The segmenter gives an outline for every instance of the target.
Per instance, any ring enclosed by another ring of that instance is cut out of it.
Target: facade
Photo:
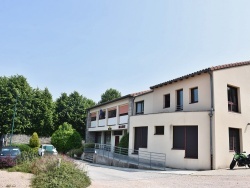
[[[250,114],[250,101],[249,103],[250,87],[249,83],[250,77],[250,61],[232,64],[208,68],[179,78],[150,87],[154,91],[145,95],[136,97],[134,101],[135,114],[130,117],[130,139],[129,148],[141,151],[157,152],[166,154],[166,166],[175,168],[204,170],[209,169],[227,168],[233,158],[234,150],[250,152]],[[136,108],[137,104],[144,106],[143,113],[137,113]]]
[[[102,105],[95,106],[89,110],[87,133],[86,137],[87,141],[117,145],[118,141],[125,132],[129,131],[129,149],[134,150],[162,153],[166,154],[166,167],[201,170],[225,168],[229,167],[235,151],[245,151],[250,154],[250,103],[249,99],[250,93],[250,61],[207,68],[154,86],[150,87],[151,90],[137,95],[128,95]],[[122,116],[123,109],[128,109],[124,118]],[[107,114],[105,118],[101,117],[103,110]],[[109,115],[115,108],[114,116]],[[134,151],[130,156],[137,155]],[[116,131],[119,131],[119,137]]]
[[[146,91],[130,94],[114,100],[101,104],[100,104],[88,109],[87,125],[86,130],[86,143],[95,143],[106,144],[115,146],[119,146],[118,145],[122,136],[128,132],[129,126],[129,121],[130,117],[133,113],[133,106],[135,97],[152,91],[150,90]]]

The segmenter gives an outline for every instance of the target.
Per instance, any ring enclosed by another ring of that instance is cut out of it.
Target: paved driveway
[[[81,164],[84,165],[92,181],[90,188],[130,188],[151,188],[184,187],[228,187],[250,187],[250,169],[246,168],[235,168],[235,170],[230,170],[226,169],[209,171],[188,171],[182,170],[168,169],[165,171],[153,171],[133,169],[120,168],[87,163],[80,161]]]

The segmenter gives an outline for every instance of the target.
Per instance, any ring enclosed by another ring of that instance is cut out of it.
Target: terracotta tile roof
[[[147,91],[143,91],[135,93],[129,94],[134,97],[136,96],[139,96],[144,94],[152,92],[154,90],[145,90]]]
[[[179,77],[175,79],[170,80],[166,82],[161,83],[150,87],[150,89],[158,88],[159,87],[163,87],[161,86],[171,84],[175,82],[176,82],[193,77],[197,75],[199,75],[203,73],[207,73],[213,71],[220,70],[228,68],[238,67],[239,66],[250,65],[250,61],[245,61],[243,62],[239,62],[228,64],[221,65],[207,68],[190,74],[185,75],[181,77]]]
[[[88,110],[102,106],[107,104],[121,100],[127,98],[139,96],[144,94],[152,92],[154,90],[146,90],[144,91],[138,92],[126,95],[119,98],[114,99],[110,101],[100,104],[98,104],[94,106],[87,109]]]

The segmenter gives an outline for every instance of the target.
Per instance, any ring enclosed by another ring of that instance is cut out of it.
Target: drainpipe
[[[209,71],[210,79],[210,84],[211,100],[211,107],[209,115],[210,119],[210,163],[211,161],[210,165],[210,169],[213,170],[213,127],[212,129],[213,123],[213,116],[214,106],[214,102],[213,87],[214,89],[213,84],[213,76],[212,71]]]

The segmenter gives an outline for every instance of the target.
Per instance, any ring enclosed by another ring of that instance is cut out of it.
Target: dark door
[[[115,136],[115,146],[118,146],[119,144],[119,136]]]
[[[137,153],[140,147],[141,148],[147,148],[148,134],[148,127],[135,127],[135,140],[134,147],[135,153]]]
[[[198,158],[198,126],[187,126],[186,129],[186,149],[185,153],[186,151],[185,157],[190,158]]]

